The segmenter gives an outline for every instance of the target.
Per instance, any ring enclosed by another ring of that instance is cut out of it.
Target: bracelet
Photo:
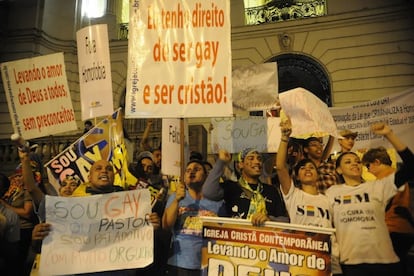
[[[282,142],[284,142],[288,143],[288,139],[281,139]]]

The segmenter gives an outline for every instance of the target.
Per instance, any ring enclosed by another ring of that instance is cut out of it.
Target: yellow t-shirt
[[[86,188],[88,187],[87,183],[81,183],[75,190],[72,194],[73,197],[82,197],[87,196],[92,194],[86,192]]]

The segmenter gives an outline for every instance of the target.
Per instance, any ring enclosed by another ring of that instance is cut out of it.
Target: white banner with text
[[[232,116],[232,84],[231,71],[232,65],[230,35],[230,0],[214,0],[205,1],[191,0],[172,0],[168,1],[154,0],[143,0],[139,1],[131,1],[130,8],[128,62],[126,106],[126,118],[175,118]]]
[[[77,129],[75,114],[72,104],[70,92],[67,80],[63,52],[49,55],[2,63],[1,68],[2,78],[14,132],[26,139],[38,138],[74,130]]]
[[[146,189],[129,191],[82,197],[66,197],[46,196],[46,221],[52,225],[52,230],[42,243],[42,251],[40,263],[40,275],[57,275],[104,271],[145,267],[153,262],[153,226],[146,220],[146,216],[151,213],[150,198],[150,192]]]

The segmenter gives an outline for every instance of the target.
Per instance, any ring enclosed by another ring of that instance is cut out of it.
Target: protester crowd
[[[152,212],[148,218],[154,229],[154,263],[144,268],[89,273],[84,275],[201,275],[202,224],[199,216],[228,217],[249,220],[253,226],[261,227],[268,221],[297,224],[336,229],[332,242],[332,275],[407,275],[407,253],[414,241],[414,221],[409,207],[410,201],[409,184],[414,178],[414,155],[385,122],[371,125],[372,132],[383,137],[390,142],[402,160],[397,169],[392,163],[386,149],[382,147],[369,149],[362,155],[352,151],[358,134],[348,130],[341,130],[339,140],[341,151],[336,153],[331,152],[335,137],[329,137],[324,148],[322,137],[312,137],[301,139],[291,137],[292,129],[291,120],[287,118],[281,122],[281,138],[274,164],[276,177],[263,179],[264,155],[254,148],[247,148],[236,154],[232,154],[223,149],[219,150],[214,164],[206,163],[206,157],[194,151],[186,162],[182,180],[171,186],[170,177],[162,174],[161,161],[161,147],[153,149],[147,143],[152,121],[148,120],[140,151],[129,165],[129,170],[137,179],[137,183],[128,183],[127,190],[146,189],[150,190]],[[41,251],[41,242],[53,229],[45,218],[45,196],[49,190],[39,175],[43,166],[35,162],[31,151],[18,151],[21,163],[14,174],[9,176],[0,175],[0,275],[29,275]],[[114,166],[107,160],[97,160],[91,166],[87,181],[82,184],[79,178],[69,175],[62,178],[56,196],[69,197],[86,196],[124,191],[124,187],[114,185]],[[309,206],[324,212],[325,216],[317,218],[313,215],[297,211],[299,206]],[[358,211],[367,215],[365,220],[352,220],[346,214]],[[364,179],[364,170],[373,174],[372,179]]]

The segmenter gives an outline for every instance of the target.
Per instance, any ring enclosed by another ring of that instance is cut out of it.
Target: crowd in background
[[[332,153],[333,137],[328,138],[325,146],[321,137],[302,139],[290,138],[292,127],[289,118],[281,122],[281,138],[277,154],[266,156],[253,148],[247,148],[236,154],[232,154],[223,149],[217,153],[214,164],[207,162],[207,157],[193,151],[185,164],[184,174],[181,181],[171,183],[171,177],[162,174],[161,162],[162,148],[150,148],[148,141],[152,121],[148,120],[140,145],[140,150],[129,166],[129,171],[137,178],[137,183],[129,183],[128,189],[146,189],[150,190],[152,212],[149,219],[154,229],[154,263],[145,268],[91,273],[106,275],[200,275],[202,238],[199,216],[219,216],[246,219],[259,228],[267,221],[274,221],[337,229],[332,241],[332,274],[337,275],[407,275],[407,253],[414,241],[414,223],[410,207],[410,188],[408,183],[414,179],[414,171],[409,169],[414,166],[414,156],[404,143],[395,135],[390,127],[382,122],[371,126],[372,131],[388,140],[402,160],[398,167],[392,163],[388,150],[382,147],[352,152],[358,133],[341,129],[338,141],[341,148],[339,152]],[[18,151],[21,163],[13,175],[0,175],[0,275],[29,275],[37,256],[41,253],[41,241],[53,230],[45,218],[45,194],[52,194],[42,175],[42,165],[32,150]],[[60,187],[56,195],[66,197],[123,192],[124,188],[114,185],[114,168],[108,160],[98,160],[91,166],[87,181],[82,184],[79,178],[69,175],[60,180]],[[358,210],[373,216],[371,221],[346,222],[342,214],[353,210]],[[297,212],[298,206],[314,206],[325,212],[326,216],[319,218]],[[348,204],[344,197],[365,195],[367,200]],[[85,126],[85,134],[93,125],[89,120]],[[270,162],[272,166],[264,166]]]

